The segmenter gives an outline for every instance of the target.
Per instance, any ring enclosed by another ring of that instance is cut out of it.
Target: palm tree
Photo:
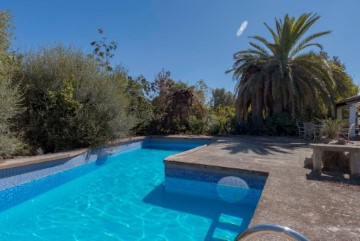
[[[325,31],[312,34],[306,37],[303,37],[313,24],[321,17],[316,14],[306,13],[297,18],[286,15],[283,20],[275,19],[276,26],[275,30],[271,28],[265,23],[266,28],[270,31],[273,38],[269,41],[262,37],[258,36],[249,37],[258,42],[250,42],[251,48],[235,53],[234,56],[235,62],[232,67],[228,72],[233,72],[233,76],[238,82],[236,87],[237,95],[236,111],[238,120],[242,123],[246,122],[249,110],[251,109],[252,119],[255,125],[261,125],[264,117],[279,113],[285,113],[293,118],[297,117],[297,114],[306,109],[313,111],[321,105],[330,106],[334,105],[334,98],[337,88],[345,88],[341,83],[341,78],[347,74],[343,71],[336,70],[336,79],[333,74],[334,65],[331,64],[320,54],[323,48],[321,44],[312,41],[331,32]],[[320,52],[314,52],[314,48],[320,50]]]

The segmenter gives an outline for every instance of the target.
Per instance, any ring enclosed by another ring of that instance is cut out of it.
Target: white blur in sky
[[[244,21],[241,25],[237,32],[237,36],[239,37],[247,27],[248,26],[248,22],[246,21]]]

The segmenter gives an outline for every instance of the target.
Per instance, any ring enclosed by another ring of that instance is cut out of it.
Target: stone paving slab
[[[316,176],[312,171],[303,167],[305,158],[311,156],[312,152],[307,142],[294,138],[277,138],[239,136],[218,138],[217,142],[203,148],[190,152],[172,156],[166,159],[165,162],[187,165],[199,165],[214,168],[227,168],[257,172],[265,172],[269,175],[260,200],[250,225],[269,223],[286,226],[298,231],[306,236],[311,240],[360,240],[360,185],[351,181],[337,174]],[[269,240],[267,237],[259,240]]]

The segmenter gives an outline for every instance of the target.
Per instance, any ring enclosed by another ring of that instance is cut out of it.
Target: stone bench
[[[322,159],[323,153],[324,151],[341,152],[349,152],[350,156],[350,161],[349,165],[350,173],[350,177],[355,179],[359,179],[360,177],[360,146],[335,145],[321,144],[310,144],[310,146],[313,150],[313,171],[317,173],[321,173],[322,169]]]

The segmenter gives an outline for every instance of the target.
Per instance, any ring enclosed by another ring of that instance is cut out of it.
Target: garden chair
[[[315,132],[314,128],[314,124],[311,122],[305,122],[303,123],[304,127],[304,129],[305,135],[304,133],[305,139],[307,138],[312,139],[314,136]]]
[[[302,122],[296,122],[296,125],[298,129],[299,135],[299,139],[300,139],[302,135],[305,140],[305,133],[304,126]]]
[[[345,139],[346,137],[349,142],[351,139],[350,135],[353,129],[355,129],[355,125],[354,123],[348,128],[344,128],[341,133],[341,134]]]

